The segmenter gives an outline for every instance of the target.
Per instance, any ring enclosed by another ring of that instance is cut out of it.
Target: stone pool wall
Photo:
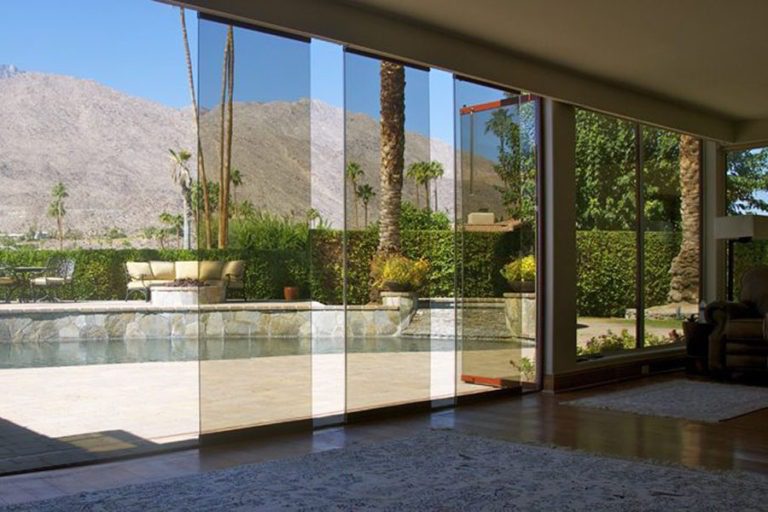
[[[107,303],[97,306],[89,303],[58,305],[44,307],[20,305],[0,311],[0,342],[75,340],[142,339],[240,336],[260,336],[280,338],[311,336],[343,336],[346,322],[347,334],[354,336],[398,336],[409,322],[413,312],[411,303],[401,305],[395,301],[386,305],[364,306],[348,306],[346,318],[343,306],[326,306],[318,303],[297,305],[285,304],[229,304],[173,308],[129,303]]]

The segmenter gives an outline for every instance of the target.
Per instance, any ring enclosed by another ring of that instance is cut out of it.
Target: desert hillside
[[[194,123],[192,109],[176,109],[125,94],[92,81],[65,76],[20,71],[12,66],[0,67],[0,233],[21,233],[34,227],[52,232],[56,223],[45,215],[52,186],[61,180],[68,188],[66,226],[92,236],[116,226],[130,235],[156,223],[161,211],[181,212],[179,192],[171,178],[168,148],[193,150],[195,146]],[[378,191],[379,122],[363,114],[347,113],[346,120],[342,109],[317,101],[301,100],[296,102],[242,103],[235,104],[233,164],[243,175],[243,184],[236,192],[238,200],[249,199],[256,207],[282,214],[304,215],[309,208],[315,208],[336,225],[342,225],[344,147],[348,161],[358,161],[366,172],[362,181]],[[446,177],[438,185],[438,207],[453,213],[453,147],[415,133],[406,134],[406,165],[417,160],[437,159],[446,166]],[[219,112],[218,108],[201,114],[201,131],[209,178],[218,176]],[[492,188],[493,177],[486,163],[476,176],[477,191],[468,201],[494,210],[498,195]],[[405,198],[415,201],[415,186],[407,181]],[[370,207],[370,220],[377,219],[375,198]]]

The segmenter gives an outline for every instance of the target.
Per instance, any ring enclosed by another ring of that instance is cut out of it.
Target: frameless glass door
[[[310,419],[312,412],[310,241],[310,226],[313,221],[311,195],[310,106],[310,41],[201,18],[199,24],[199,74],[200,134],[205,160],[205,177],[199,177],[201,231],[198,235],[200,274],[209,268],[211,275],[200,275],[201,286],[205,286],[217,269],[226,288],[226,302],[200,306],[200,421],[202,434]],[[209,222],[211,234],[210,245],[206,237]]]
[[[457,159],[457,198],[456,221],[459,273],[459,290],[457,328],[459,341],[458,394],[465,394],[497,388],[513,388],[536,383],[536,204],[537,154],[536,150],[537,100],[529,95],[512,93],[458,79],[455,83]]]

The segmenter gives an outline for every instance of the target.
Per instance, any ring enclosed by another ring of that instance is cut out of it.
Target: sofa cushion
[[[740,319],[730,319],[725,325],[724,333],[728,340],[734,339],[753,338],[763,339],[763,318],[742,318]]]
[[[177,261],[175,264],[175,277],[177,280],[188,279],[197,280],[199,277],[199,262],[195,261]]]
[[[225,281],[229,277],[229,282],[238,281],[242,281],[244,277],[245,267],[245,260],[235,260],[233,261],[228,261],[224,263],[222,272],[222,276]]]
[[[199,279],[203,281],[221,280],[223,267],[223,262],[219,261],[210,261],[206,260],[201,262],[199,268]]]
[[[158,280],[167,280],[171,281],[175,279],[175,266],[174,262],[156,261],[150,261],[149,263],[152,271],[152,275],[153,279]]]
[[[147,278],[152,278],[153,274],[150,264],[147,262],[126,262],[126,269],[132,281],[133,280],[141,280]]]

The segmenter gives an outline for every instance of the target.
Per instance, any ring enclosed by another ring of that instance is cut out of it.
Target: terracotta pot
[[[520,293],[531,293],[535,291],[535,281],[521,281],[509,282],[510,291]]]
[[[299,288],[295,286],[285,286],[283,290],[284,294],[284,299],[290,301],[297,300],[299,297]]]

